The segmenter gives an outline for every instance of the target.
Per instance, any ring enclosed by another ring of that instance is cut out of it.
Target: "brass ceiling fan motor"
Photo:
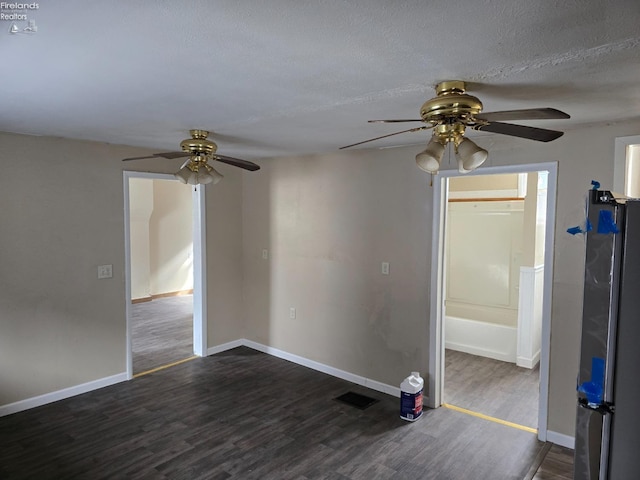
[[[181,141],[180,146],[182,150],[190,155],[205,156],[209,156],[217,151],[217,143],[207,139],[209,132],[204,130],[193,129],[189,131],[192,138]]]
[[[436,84],[436,92],[437,96],[426,101],[422,106],[420,110],[420,115],[423,121],[427,123],[437,123],[448,117],[459,117],[461,120],[479,114],[482,110],[483,106],[481,102],[477,97],[466,94],[465,82],[459,81],[447,81]]]

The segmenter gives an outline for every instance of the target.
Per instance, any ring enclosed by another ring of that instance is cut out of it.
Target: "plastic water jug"
[[[423,391],[424,381],[420,376],[419,372],[411,372],[411,375],[406,378],[401,384],[401,410],[400,417],[405,420],[410,421],[415,421],[422,415],[423,405]]]

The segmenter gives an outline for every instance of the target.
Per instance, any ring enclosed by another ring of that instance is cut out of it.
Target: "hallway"
[[[134,303],[131,307],[131,320],[133,371],[134,375],[193,356],[193,295],[181,295],[159,298],[148,302]]]

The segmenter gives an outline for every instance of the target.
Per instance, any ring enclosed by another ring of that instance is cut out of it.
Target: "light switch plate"
[[[112,265],[102,265],[98,266],[98,279],[101,279],[112,278]]]
[[[390,266],[388,262],[382,262],[381,267],[381,273],[384,275],[389,275],[389,270]]]
[[[268,251],[267,249],[263,249],[262,252],[262,258],[266,260],[267,258],[268,260]]]

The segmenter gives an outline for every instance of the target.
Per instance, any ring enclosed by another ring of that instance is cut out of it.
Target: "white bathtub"
[[[516,363],[517,337],[517,328],[469,319],[445,316],[445,348],[513,363]]]

